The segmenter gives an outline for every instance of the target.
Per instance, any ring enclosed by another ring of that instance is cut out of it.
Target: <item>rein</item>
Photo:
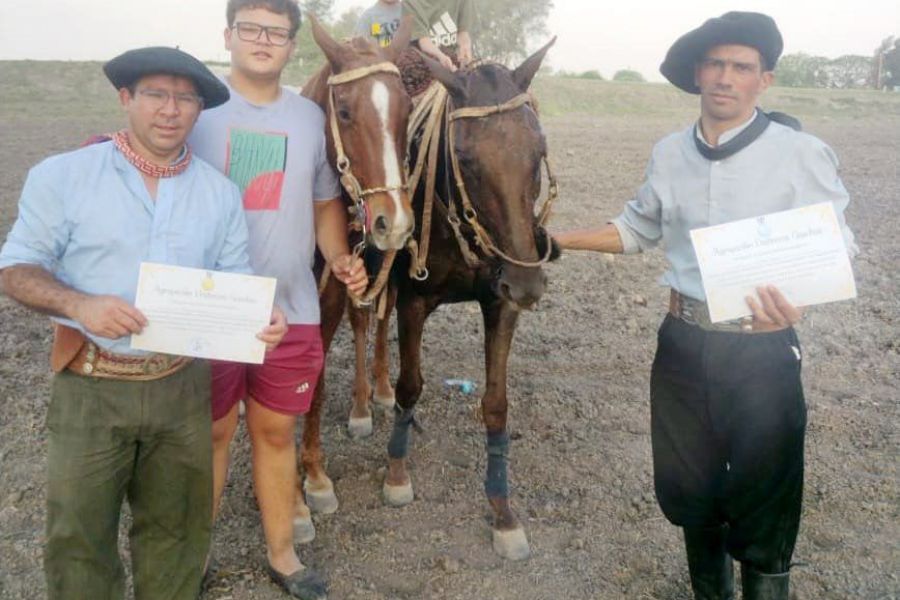
[[[456,239],[463,257],[470,269],[477,267],[481,261],[461,230],[462,222],[459,213],[473,231],[475,244],[485,256],[498,258],[510,264],[524,267],[537,268],[549,261],[552,253],[552,243],[549,233],[543,230],[547,240],[547,252],[538,261],[525,261],[514,258],[500,249],[485,228],[481,225],[466,188],[455,147],[456,136],[453,124],[460,119],[485,118],[511,111],[532,103],[530,94],[523,93],[499,105],[452,109],[447,92],[440,84],[434,83],[422,100],[411,118],[408,137],[411,144],[417,129],[425,125],[415,168],[410,179],[410,189],[416,190],[427,159],[428,164],[425,185],[421,240],[418,244],[412,239],[409,248],[413,258],[410,265],[409,276],[420,281],[428,278],[427,261],[431,218],[435,195],[436,162],[440,140],[436,133],[441,125],[445,128],[447,137],[446,150],[449,155],[455,184],[462,203],[462,211],[458,209],[451,190],[449,190],[446,207],[439,203],[442,210],[446,210],[446,217]],[[541,158],[548,177],[548,196],[535,219],[541,228],[549,219],[553,204],[558,197],[558,185],[550,165],[549,159],[546,154]]]
[[[335,107],[334,90],[336,86],[359,80],[380,73],[388,73],[400,77],[400,73],[396,66],[389,62],[382,62],[329,76],[327,80],[329,109],[329,124],[335,148],[336,158],[336,168],[340,176],[340,182],[354,204],[353,216],[355,225],[362,233],[362,240],[353,249],[354,256],[359,257],[365,248],[368,228],[370,224],[369,213],[366,203],[367,197],[376,194],[407,190],[407,184],[403,183],[396,186],[385,186],[369,188],[363,188],[358,179],[352,172],[351,161],[345,152],[339,129]],[[386,255],[382,268],[375,280],[361,297],[356,297],[351,294],[354,304],[358,306],[368,306],[384,289],[396,252],[390,250]],[[330,272],[326,265],[319,285],[321,294]]]

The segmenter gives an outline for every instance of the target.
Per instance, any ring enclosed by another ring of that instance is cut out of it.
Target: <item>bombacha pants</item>
[[[687,528],[708,528],[726,525],[726,549],[731,556],[763,573],[782,573],[788,570],[799,527],[802,496],[806,410],[801,379],[801,352],[795,331],[791,328],[775,332],[751,334],[705,330],[669,315],[659,329],[657,351],[651,374],[651,423],[655,487],[660,506],[671,523]]]
[[[54,377],[47,421],[49,436],[47,537],[44,564],[50,600],[119,600],[124,597],[124,571],[120,560],[117,541],[122,503],[127,498],[133,518],[129,535],[136,600],[194,600],[199,594],[203,568],[210,544],[212,494],[210,373],[207,363],[196,360],[182,370],[162,379],[143,382],[112,380],[84,377],[65,371]]]

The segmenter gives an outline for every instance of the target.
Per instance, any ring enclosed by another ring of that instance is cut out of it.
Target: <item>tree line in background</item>
[[[550,0],[475,0],[478,25],[474,37],[477,56],[510,65],[524,58],[528,50],[550,39],[546,21],[554,4]],[[832,59],[801,53],[788,54],[782,57],[776,69],[776,85],[788,87],[838,88],[844,89],[867,88],[881,88],[890,84],[892,59],[889,54],[894,50],[894,36],[884,39],[871,56],[847,55]],[[336,17],[333,16],[334,0],[301,0],[302,12],[315,14],[332,35],[339,39],[351,37],[363,7],[355,7]],[[309,27],[303,27],[298,35],[297,44],[298,69],[306,76],[324,62],[321,53],[313,41]],[[542,74],[590,80],[605,80],[597,69],[580,72],[557,71],[544,67]],[[645,82],[644,75],[632,69],[622,69],[614,73],[610,80],[624,82]],[[360,0],[360,4],[367,6],[376,0]],[[892,76],[900,78],[900,71]]]
[[[509,65],[526,57],[528,49],[549,40],[546,22],[553,5],[551,0],[476,0],[476,20],[478,24],[474,37],[476,55]],[[334,17],[334,0],[301,0],[300,4],[304,15],[312,12],[335,38],[340,39],[351,37],[358,19],[364,7],[374,4],[375,0],[359,0],[361,6],[352,8]],[[301,73],[309,74],[324,62],[323,56],[312,38],[310,27],[303,26],[297,36],[297,56]]]
[[[776,85],[788,87],[802,87],[848,89],[872,88],[881,89],[892,79],[891,66],[893,54],[897,52],[894,48],[894,36],[889,36],[883,40],[874,51],[872,56],[846,55],[833,59],[801,53],[796,53],[783,56],[778,63],[776,70]],[[893,76],[900,77],[900,72],[895,72]]]

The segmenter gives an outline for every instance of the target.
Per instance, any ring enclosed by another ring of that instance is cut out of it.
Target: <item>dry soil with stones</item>
[[[298,549],[303,561],[326,575],[333,599],[687,599],[689,588],[680,535],[661,515],[653,495],[649,429],[648,374],[668,293],[655,282],[665,267],[661,253],[616,258],[570,253],[547,269],[550,285],[537,311],[522,314],[509,366],[512,499],[531,540],[532,558],[512,564],[493,554],[490,545],[489,509],[481,491],[485,457],[478,393],[468,395],[442,387],[444,378],[469,378],[482,385],[481,318],[473,305],[443,306],[428,322],[424,342],[425,388],[418,411],[425,432],[413,436],[410,467],[417,498],[405,508],[386,508],[379,497],[391,415],[377,412],[374,437],[356,442],[346,435],[353,355],[348,328],[342,327],[328,361],[328,405],[323,426],[327,465],[341,502],[338,513],[314,517],[319,537]],[[900,599],[900,456],[898,372],[898,224],[900,220],[900,120],[808,118],[805,127],[832,145],[842,160],[841,175],[853,199],[847,217],[863,251],[854,263],[859,299],[813,308],[800,326],[809,417],[804,512],[795,559],[807,564],[792,576],[797,597],[811,600]],[[45,512],[45,418],[50,378],[47,365],[49,322],[0,295],[0,599],[44,598],[41,558]],[[560,229],[598,223],[617,214],[639,183],[654,140],[691,121],[689,112],[675,117],[603,116],[556,116],[543,122],[563,191],[551,228]],[[204,598],[246,600],[283,598],[264,573],[265,550],[250,478],[248,440],[242,426],[234,444],[234,463],[213,545],[217,574]],[[27,168],[46,155],[74,147],[89,134],[115,128],[116,119],[54,117],[43,120],[11,118],[0,123],[0,234],[4,238],[16,214],[16,203]]]

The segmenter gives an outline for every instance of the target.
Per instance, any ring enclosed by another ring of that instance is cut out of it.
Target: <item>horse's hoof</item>
[[[525,559],[530,556],[530,547],[524,529],[520,527],[512,530],[502,530],[492,529],[493,545],[494,551],[499,555],[509,560],[517,561]]]
[[[324,490],[313,490],[306,488],[304,489],[307,506],[314,512],[322,514],[331,514],[338,511],[339,503],[332,486]]]
[[[371,416],[363,417],[362,418],[350,417],[348,423],[348,432],[351,438],[358,439],[371,436],[373,432],[373,420]]]
[[[380,396],[376,394],[373,394],[372,400],[375,405],[386,408],[393,408],[395,404],[395,397],[393,393],[386,396]]]
[[[311,542],[315,539],[316,533],[315,527],[312,521],[309,517],[304,518],[300,517],[295,517],[293,521],[293,534],[295,544],[306,544]]]
[[[411,482],[397,486],[388,484],[385,480],[383,487],[383,496],[385,504],[394,507],[400,507],[411,503],[414,498],[413,488]]]

